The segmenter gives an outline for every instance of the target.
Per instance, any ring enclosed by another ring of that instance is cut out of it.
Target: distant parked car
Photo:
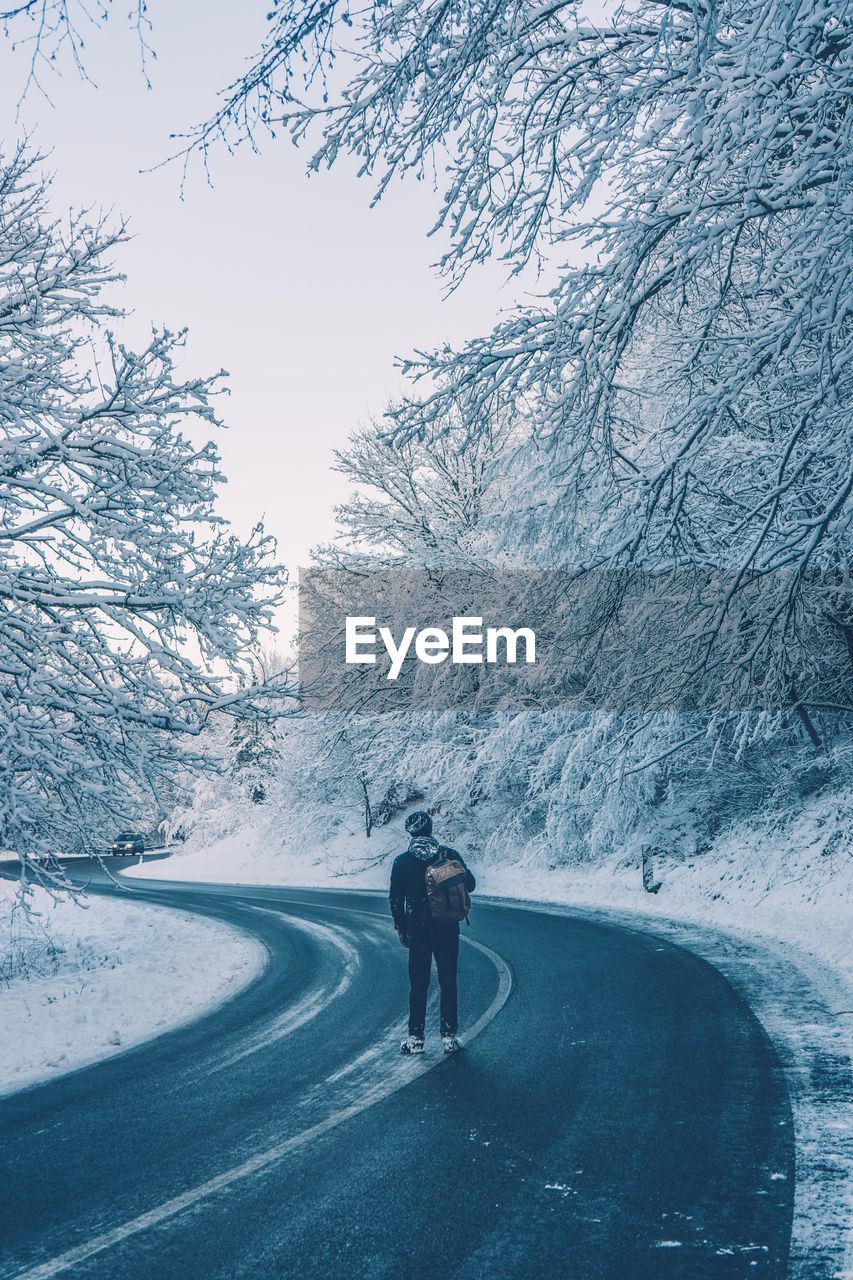
[[[137,833],[125,833],[118,834],[111,846],[110,851],[113,856],[131,856],[144,854],[145,844],[143,836]]]

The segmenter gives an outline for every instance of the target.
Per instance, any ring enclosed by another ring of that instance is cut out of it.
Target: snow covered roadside
[[[43,889],[34,889],[33,905],[39,915],[32,924],[10,914],[17,885],[0,880],[0,958],[4,959],[0,979],[0,1096],[116,1054],[199,1016],[234,995],[263,969],[267,952],[250,937],[218,923],[168,908],[91,896],[82,907],[67,899],[55,904]]]

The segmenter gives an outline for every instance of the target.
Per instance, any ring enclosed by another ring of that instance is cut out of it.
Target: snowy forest
[[[312,560],[357,598],[365,574],[426,571],[441,602],[445,573],[466,574],[488,591],[512,574],[521,586],[508,611],[547,632],[569,615],[581,641],[554,697],[502,698],[499,687],[447,706],[422,700],[398,712],[351,700],[311,707],[288,634],[271,632],[293,564],[260,527],[241,541],[216,512],[218,377],[185,380],[179,332],[155,332],[144,351],[124,348],[114,294],[125,228],[53,210],[46,162],[27,145],[3,153],[0,196],[0,426],[2,430],[2,845],[19,853],[95,847],[107,815],[200,849],[230,836],[315,863],[330,846],[343,869],[363,867],[377,830],[418,798],[439,812],[450,835],[484,863],[558,867],[636,859],[642,845],[675,860],[702,857],[731,828],[819,812],[829,867],[853,815],[849,770],[853,700],[851,337],[851,100],[853,53],[849,7],[806,0],[633,0],[622,5],[416,0],[351,9],[346,0],[272,5],[264,46],[178,144],[178,164],[209,167],[225,183],[232,152],[296,143],[313,173],[354,157],[368,202],[400,178],[434,185],[443,197],[433,236],[446,289],[474,288],[482,264],[499,262],[516,302],[469,343],[401,354],[408,391],[370,424],[358,424],[334,463],[353,493],[336,511],[337,531]],[[2,15],[8,38],[35,40],[33,62],[83,53],[73,5],[24,3]],[[332,650],[318,619],[299,645]],[[151,37],[143,8],[135,15],[143,44]]]

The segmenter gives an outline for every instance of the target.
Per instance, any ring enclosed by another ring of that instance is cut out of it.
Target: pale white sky
[[[146,88],[134,35],[124,25],[119,5],[105,30],[92,32],[87,48],[88,68],[97,87],[85,83],[69,68],[47,81],[53,103],[31,89],[17,115],[16,106],[26,75],[29,54],[0,39],[0,146],[7,149],[26,128],[39,148],[51,153],[56,208],[84,204],[114,208],[130,218],[136,239],[121,252],[118,265],[129,277],[118,298],[134,312],[133,325],[190,326],[186,373],[229,369],[231,396],[219,404],[229,428],[219,439],[228,481],[221,508],[244,531],[260,516],[279,541],[279,556],[294,574],[313,546],[332,535],[334,504],[346,495],[345,481],[330,470],[332,449],[343,445],[354,427],[382,410],[401,384],[393,358],[418,348],[490,330],[499,310],[514,300],[498,268],[478,272],[447,301],[431,265],[442,246],[425,238],[438,204],[431,187],[412,180],[395,186],[376,209],[368,208],[372,190],[345,160],[331,174],[305,175],[307,156],[284,139],[269,142],[259,157],[246,147],[230,158],[224,151],[214,157],[212,189],[196,168],[181,197],[179,167],[140,172],[170,154],[169,135],[210,114],[216,90],[234,77],[261,40],[266,6],[220,0],[151,3],[157,59],[150,67],[153,89]]]

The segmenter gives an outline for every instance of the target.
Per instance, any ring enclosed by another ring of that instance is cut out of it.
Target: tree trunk
[[[366,780],[362,775],[359,779],[363,793],[364,807],[364,818],[365,832],[367,839],[371,836],[373,821],[373,817]]]
[[[795,706],[796,711],[812,743],[818,751],[823,751],[823,743],[807,710],[799,701],[795,686],[790,686],[790,697]]]
[[[651,846],[644,844],[641,848],[643,888],[647,892],[656,894],[661,887],[661,882],[655,880],[654,869],[653,851]]]

